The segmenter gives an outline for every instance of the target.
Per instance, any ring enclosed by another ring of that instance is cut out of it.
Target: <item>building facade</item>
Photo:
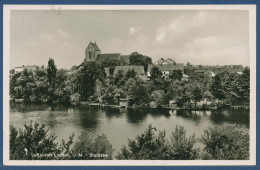
[[[85,50],[85,61],[96,61],[97,57],[101,52],[101,51],[97,45],[95,41],[94,43],[92,42],[91,41]]]
[[[104,61],[108,59],[118,60],[121,66],[122,65],[128,65],[130,61],[130,55],[121,55],[121,53],[101,53],[101,49],[98,46],[96,42],[90,42],[85,50],[85,62],[94,61],[100,64]]]

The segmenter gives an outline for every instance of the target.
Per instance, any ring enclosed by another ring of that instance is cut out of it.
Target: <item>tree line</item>
[[[128,139],[128,146],[122,146],[120,151],[115,155],[116,159],[123,160],[249,160],[249,132],[247,128],[234,124],[223,124],[210,127],[206,129],[201,137],[196,138],[194,134],[190,136],[186,136],[186,131],[183,126],[177,126],[172,132],[170,138],[166,138],[166,130],[160,131],[151,125],[141,134],[136,136],[135,139]],[[113,159],[114,148],[110,142],[104,134],[97,136],[92,140],[87,133],[83,132],[79,135],[77,140],[74,140],[74,133],[69,137],[68,141],[62,140],[61,145],[55,142],[56,137],[55,134],[50,134],[43,124],[33,123],[31,122],[29,125],[25,124],[23,129],[18,129],[11,125],[10,128],[10,159],[14,160],[94,160],[98,159],[105,160],[109,160]],[[200,147],[196,147],[197,142],[201,144]]]
[[[55,101],[65,103],[72,101],[77,102],[81,100],[93,102],[99,102],[101,101],[105,104],[114,105],[118,105],[121,98],[127,98],[129,106],[145,107],[149,107],[151,102],[156,102],[158,107],[166,105],[172,100],[180,107],[192,107],[202,100],[212,101],[213,105],[217,105],[223,103],[234,105],[249,105],[250,81],[250,69],[247,67],[244,68],[242,74],[233,73],[228,71],[224,71],[217,74],[213,77],[208,74],[194,73],[190,76],[188,81],[182,81],[183,72],[179,70],[172,71],[168,76],[164,76],[156,66],[152,67],[150,81],[146,81],[138,77],[136,72],[133,70],[124,71],[120,70],[116,75],[106,74],[104,68],[108,66],[110,74],[114,72],[114,68],[120,64],[119,60],[108,59],[99,64],[93,61],[89,62],[84,62],[78,66],[73,66],[70,70],[58,69],[57,68],[53,59],[49,59],[47,68],[42,68],[38,67],[35,71],[25,69],[21,72],[14,74],[10,74],[10,96],[14,99],[24,99],[25,102],[47,102],[51,103]],[[151,58],[135,52],[130,55],[130,65],[143,65],[147,72],[148,64],[152,63]]]

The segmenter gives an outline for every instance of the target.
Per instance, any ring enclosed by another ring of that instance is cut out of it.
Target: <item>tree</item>
[[[167,160],[169,159],[168,154],[169,143],[166,139],[166,132],[164,131],[160,131],[158,135],[155,134],[156,128],[151,126],[150,124],[146,130],[145,130],[143,134],[139,135],[133,140],[129,139],[128,142],[128,148],[124,146],[123,146],[121,150],[116,157],[117,159],[122,160],[126,159],[127,160]]]
[[[108,58],[104,60],[101,64],[102,67],[108,67],[109,69],[109,74],[112,75],[113,75],[114,70],[116,66],[120,65],[120,61],[117,59],[112,59]]]
[[[200,142],[204,144],[203,152],[202,155],[202,159],[213,160],[248,160],[249,158],[249,134],[248,129],[245,128],[241,126],[239,126],[235,124],[224,124],[222,125],[217,125],[213,127],[209,127],[209,128],[205,130],[200,140]]]
[[[152,101],[156,102],[159,106],[163,105],[164,103],[164,101],[165,95],[163,90],[156,90],[152,92],[151,97]]]
[[[48,134],[48,130],[45,127],[45,125],[41,125],[37,123],[33,125],[31,121],[30,125],[24,125],[24,129],[17,130],[14,126],[10,125],[10,159],[13,160],[23,160],[44,159],[53,159],[53,157],[40,157],[36,155],[39,154],[56,154],[60,153],[60,150],[58,149],[58,145],[55,141],[56,137],[54,134]]]
[[[106,160],[110,160],[112,159],[112,155],[114,151],[114,150],[111,144],[107,138],[104,134],[100,135],[98,135],[93,141],[86,132],[82,132],[79,136],[77,142],[76,140],[75,144],[71,150],[70,153],[71,154],[73,159],[80,160],[99,160],[97,159]]]
[[[175,130],[172,134],[170,142],[169,155],[169,157],[173,160],[194,160],[199,158],[199,149],[195,148],[194,147],[195,144],[197,140],[195,138],[195,134],[194,134],[188,138],[187,136],[186,138],[186,131],[183,126],[176,126]]]
[[[171,79],[181,81],[183,74],[181,70],[174,70],[170,73],[169,78]]]
[[[129,103],[130,107],[132,105],[143,106],[145,107],[149,105],[150,100],[149,100],[150,98],[147,87],[144,81],[140,79],[129,79],[129,82],[130,80],[132,84],[127,83],[129,87],[127,92],[129,99]]]
[[[222,81],[220,76],[219,75],[218,73],[213,79],[211,86],[210,92],[211,90],[211,92],[215,97],[216,98],[220,100],[224,99],[225,98],[225,94],[223,90]]]
[[[250,93],[250,71],[249,67],[245,67],[243,70],[242,74],[238,80],[236,86],[237,84],[237,92],[240,97],[240,98],[243,103],[244,106],[245,104],[249,105]]]
[[[186,66],[192,66],[190,62],[187,62]]]
[[[192,95],[192,98],[195,102],[195,106],[196,108],[196,103],[200,101],[201,101],[201,100],[203,96],[203,95],[200,88],[197,86],[194,88]]]
[[[119,89],[115,86],[113,85],[109,85],[105,90],[105,92],[103,96],[102,95],[102,100],[104,100],[104,102],[110,105],[115,105],[119,104],[119,100],[122,95],[123,97],[123,93],[125,93]]]
[[[163,75],[161,71],[160,71],[158,67],[153,67],[151,70],[151,79],[160,78],[161,78],[162,74]]]
[[[48,62],[47,73],[49,83],[51,86],[53,90],[55,86],[55,80],[57,69],[54,61],[51,57]]]
[[[47,73],[48,80],[50,87],[50,88],[47,95],[50,97],[49,102],[53,102],[51,101],[55,100],[54,95],[55,84],[55,80],[57,69],[53,59],[51,57],[48,62]]]
[[[76,74],[75,84],[78,91],[82,96],[82,98],[88,98],[88,97],[93,95],[95,91],[94,89],[95,87],[96,80],[98,79],[103,82],[105,77],[105,73],[104,69],[101,68],[100,65],[95,62],[91,61],[92,62],[88,62],[84,63],[77,71]]]
[[[142,134],[137,136],[134,140],[130,139],[128,141],[128,147],[124,146],[121,149],[116,158],[120,160],[191,160],[199,158],[199,149],[193,148],[196,142],[195,135],[190,137],[186,137],[186,132],[183,127],[176,127],[175,131],[172,134],[170,142],[166,139],[166,131],[159,131],[157,134],[157,129],[150,124],[147,129]]]
[[[132,52],[134,53],[131,53],[130,58],[130,65],[143,65],[144,67],[144,71],[147,72],[148,64],[152,64],[152,59],[150,57],[146,56],[143,55],[136,52]]]
[[[132,70],[128,70],[126,73],[125,78],[127,80],[130,78],[135,78],[137,74],[134,70],[133,68]]]

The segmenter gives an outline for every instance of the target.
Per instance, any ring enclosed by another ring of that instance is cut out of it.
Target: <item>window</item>
[[[91,52],[89,52],[89,59],[91,59]]]

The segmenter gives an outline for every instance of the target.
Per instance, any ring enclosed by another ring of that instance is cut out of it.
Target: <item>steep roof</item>
[[[176,63],[175,62],[173,59],[167,58],[165,61],[170,64]]]
[[[90,42],[88,46],[89,47],[91,45],[93,47],[95,51],[101,51],[99,47],[97,45],[95,41],[95,43],[91,42]]]
[[[159,61],[158,59],[156,63],[161,63],[166,61],[162,58],[159,59]]]
[[[118,60],[120,56],[120,53],[113,53],[109,54],[98,54],[96,61],[96,62],[100,63],[107,59],[114,59]]]
[[[156,67],[158,67],[160,71],[167,71],[180,70],[184,70],[184,64],[182,63],[175,63],[177,64],[172,64],[160,65],[156,65]]]
[[[114,72],[113,76],[114,75],[118,74],[118,71],[121,70],[125,73],[129,70],[133,70],[138,73],[136,74],[138,75],[142,75],[140,74],[144,73],[144,67],[142,66],[116,66]]]

